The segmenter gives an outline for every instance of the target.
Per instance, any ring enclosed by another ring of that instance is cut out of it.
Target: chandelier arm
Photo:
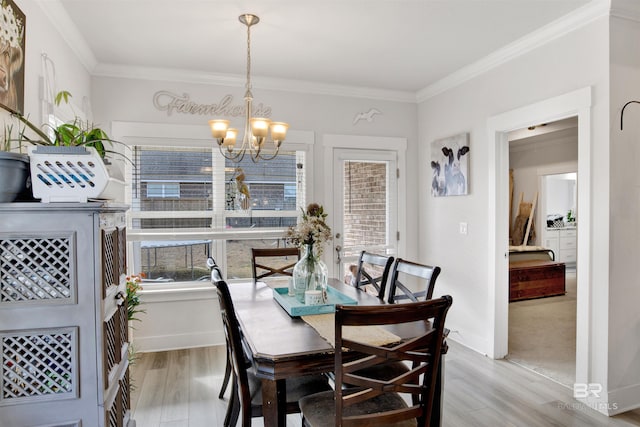
[[[223,150],[222,145],[219,145],[218,147],[221,155],[226,159],[230,160],[236,163],[237,163],[241,162],[244,156],[245,152],[245,150],[239,150],[235,155],[229,152],[225,153],[224,148]]]
[[[274,159],[278,154],[279,152],[280,147],[277,147],[276,150],[272,156],[265,156],[264,154],[260,154],[260,152],[256,153],[256,158],[253,162],[257,162],[258,159],[266,161]],[[252,158],[253,160],[253,155]]]

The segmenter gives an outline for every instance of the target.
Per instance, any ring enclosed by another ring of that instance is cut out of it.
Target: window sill
[[[217,298],[215,288],[210,282],[174,282],[165,284],[143,284],[143,290],[140,291],[140,297],[143,303],[152,303],[176,301],[184,301],[193,300],[212,299]]]

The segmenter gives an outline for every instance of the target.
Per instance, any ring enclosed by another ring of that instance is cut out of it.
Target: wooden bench
[[[560,262],[536,260],[525,260],[523,261],[513,261],[509,263],[509,302],[552,296],[563,295],[566,293],[565,286],[565,264]]]

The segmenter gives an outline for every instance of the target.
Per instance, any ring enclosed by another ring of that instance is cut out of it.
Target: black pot
[[[6,203],[16,201],[18,198],[25,199],[31,198],[30,183],[30,171],[29,158],[27,154],[15,153],[0,151],[0,203]]]

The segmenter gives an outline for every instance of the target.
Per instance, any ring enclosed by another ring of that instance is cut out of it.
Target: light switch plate
[[[460,222],[459,225],[459,233],[463,235],[466,235],[467,233],[467,223],[465,222]]]

